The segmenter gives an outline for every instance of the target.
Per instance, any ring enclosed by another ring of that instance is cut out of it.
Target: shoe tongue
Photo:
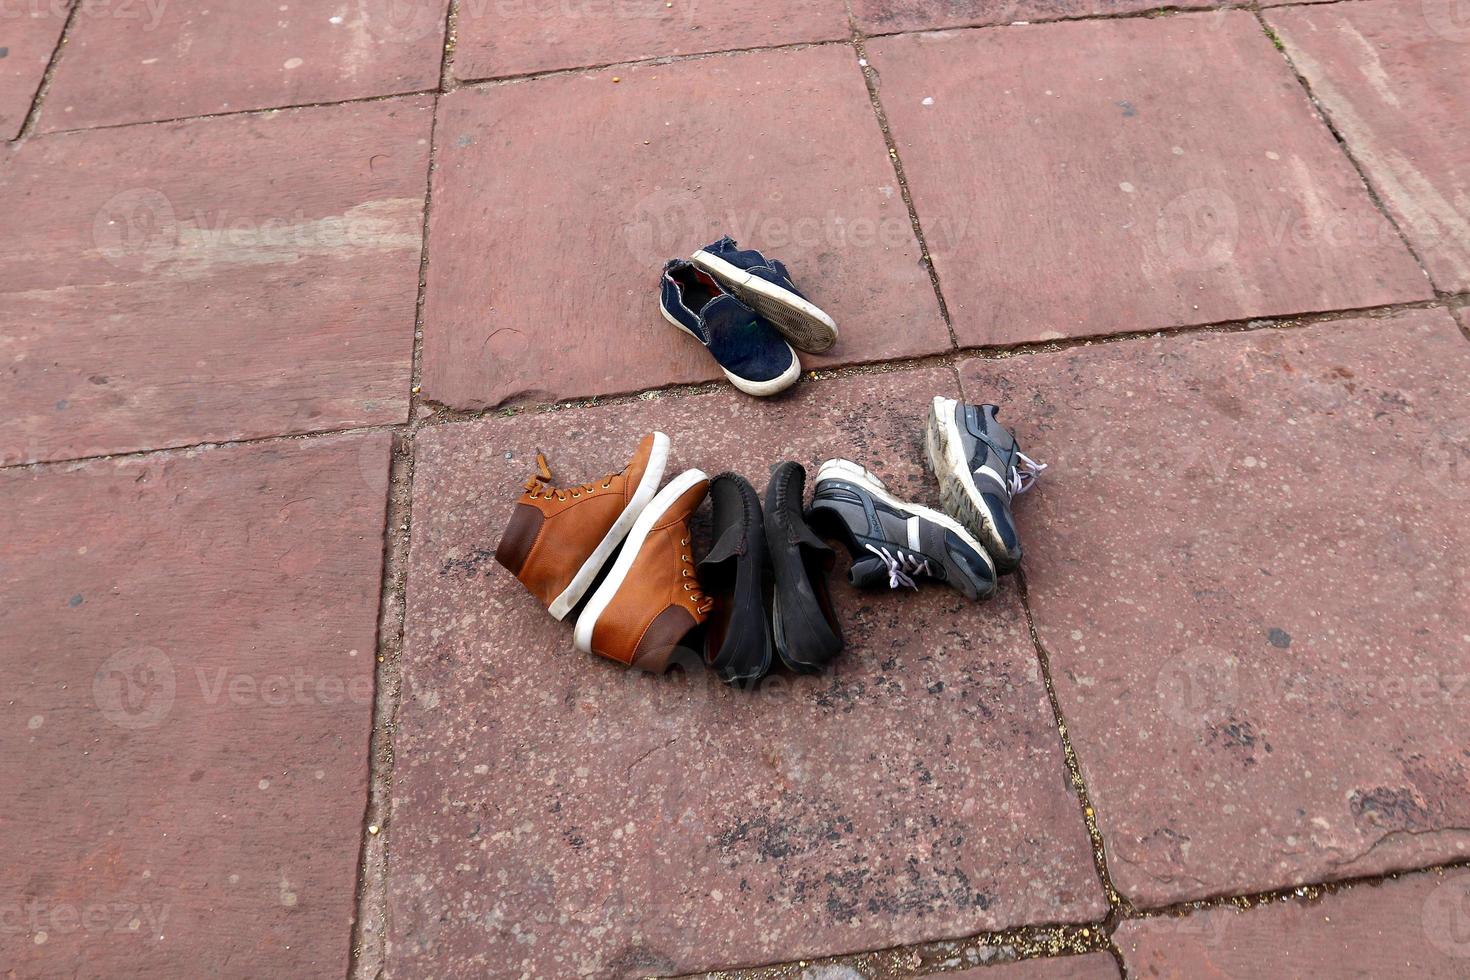
[[[987,435],[999,452],[1008,453],[1016,446],[1016,440],[1012,434],[998,419],[998,407],[991,404],[981,405],[982,420]]]
[[[888,566],[876,556],[856,560],[849,569],[849,581],[854,585],[861,588],[888,584],[889,576]]]
[[[710,301],[701,312],[704,319],[706,328],[712,335],[717,331],[741,328],[757,319],[757,314],[731,294],[723,294]]]

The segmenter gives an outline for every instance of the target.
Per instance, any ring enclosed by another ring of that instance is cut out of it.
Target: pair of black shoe
[[[843,641],[825,579],[836,558],[831,548],[811,530],[802,514],[806,472],[799,463],[787,461],[777,465],[768,484],[764,508],[750,482],[736,473],[723,473],[712,479],[709,494],[713,507],[713,547],[698,567],[702,589],[714,599],[714,607],[706,628],[705,661],[724,681],[738,685],[750,684],[769,672],[777,656],[791,670],[802,673],[818,673],[842,650]]]

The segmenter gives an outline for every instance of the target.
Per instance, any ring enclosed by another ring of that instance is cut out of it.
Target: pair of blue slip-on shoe
[[[802,370],[794,348],[816,353],[828,350],[835,342],[838,330],[832,319],[797,290],[784,264],[753,249],[740,250],[733,239],[726,237],[695,252],[689,260],[674,259],[665,264],[661,282],[661,309],[665,319],[704,345],[735,387],[758,398],[779,393],[794,384]]]

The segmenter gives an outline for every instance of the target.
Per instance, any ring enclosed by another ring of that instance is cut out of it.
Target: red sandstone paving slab
[[[426,91],[439,85],[447,0],[352,0],[348,2],[171,2],[167,0],[110,1],[83,5],[53,77],[38,126],[44,132]]]
[[[1024,447],[1053,466],[1021,512],[1031,603],[1120,891],[1143,907],[1412,867],[1470,855],[1470,739],[1463,724],[1470,701],[1470,606],[1463,555],[1470,544],[1470,402],[1462,382],[1470,368],[1470,346],[1443,311],[1420,310],[1380,319],[1340,320],[1302,329],[1140,340],[1012,359],[965,362],[961,375],[970,400],[998,400],[1018,425]]]
[[[1465,85],[1464,70],[1470,55],[1470,21],[1453,0],[1424,0],[1407,9],[1392,4],[1358,3],[1272,12],[1270,19],[1294,61],[1441,289],[1455,291],[1470,289],[1470,142],[1463,123],[1470,114],[1470,86]]]
[[[850,30],[844,0],[748,0],[732,4],[713,4],[695,0],[563,0],[549,4],[541,0],[461,0],[457,20],[454,72],[460,79],[478,79],[614,63],[657,57],[847,38]]]
[[[554,77],[452,93],[442,100],[431,226],[423,374],[424,396],[460,408],[611,393],[723,377],[702,347],[664,321],[658,309],[658,280],[664,260],[689,253],[727,232],[786,261],[801,287],[835,317],[843,334],[829,355],[803,358],[808,366],[936,352],[951,346],[852,50],[830,46],[794,51],[755,53]]]
[[[1120,975],[1116,962],[1110,954],[1099,952],[1083,955],[1036,958],[1013,963],[978,967],[955,972],[931,974],[932,980],[1116,980]]]
[[[0,412],[8,420],[0,451],[3,463],[70,457],[406,420],[430,126],[430,100],[419,98],[38,138],[19,146],[0,173],[7,202],[0,224]]]
[[[842,581],[834,586],[850,645],[836,672],[820,677],[777,679],[755,694],[732,692],[702,673],[658,680],[574,651],[570,623],[556,624],[491,557],[511,501],[540,446],[569,481],[618,467],[646,428],[669,433],[678,467],[735,468],[764,486],[769,465],[789,455],[811,467],[833,453],[849,453],[879,469],[897,492],[932,494],[921,470],[922,415],[932,394],[955,389],[946,369],[931,369],[799,385],[791,397],[764,403],[725,392],[437,426],[417,436],[415,527],[408,591],[404,700],[396,733],[389,900],[390,975],[629,975],[689,972],[857,951],[1032,922],[1093,921],[1106,911],[1018,597],[1011,587],[990,604],[972,604],[946,590],[860,596]]]
[[[1164,917],[1122,922],[1114,937],[1132,978],[1235,978],[1320,976],[1462,978],[1470,971],[1470,872],[1462,871],[1430,873],[1356,887],[1315,902],[1274,903],[1241,912],[1230,906],[1200,911],[1183,918]]]
[[[0,140],[10,140],[18,136],[60,36],[66,19],[64,7],[47,3],[17,4],[0,7]]]
[[[1011,24],[1018,21],[1030,22],[1135,12],[1166,6],[1177,8],[1206,8],[1218,5],[1210,0],[1186,0],[1180,3],[1165,3],[1160,0],[852,0],[853,12],[860,29],[873,34],[960,27]]]
[[[1430,296],[1429,284],[1310,105],[1294,75],[1247,12],[1069,23],[878,39],[868,51],[881,76],[880,92],[961,344],[1002,344],[1330,309],[1362,307]]]
[[[0,608],[10,613],[0,662],[8,682],[0,706],[6,749],[0,756],[0,869],[0,960],[14,976],[341,976],[346,972],[366,782],[389,439],[385,433],[0,473],[0,503],[9,517],[0,570]]]

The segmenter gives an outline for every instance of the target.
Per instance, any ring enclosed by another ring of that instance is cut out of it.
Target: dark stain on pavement
[[[486,568],[494,558],[494,550],[478,548],[473,550],[467,556],[448,558],[443,560],[440,567],[440,575],[455,573],[467,578],[486,573]]]
[[[1408,787],[1392,787],[1380,786],[1368,791],[1355,790],[1349,799],[1350,809],[1357,824],[1384,829],[1417,830],[1432,826],[1430,810],[1416,792]]]

